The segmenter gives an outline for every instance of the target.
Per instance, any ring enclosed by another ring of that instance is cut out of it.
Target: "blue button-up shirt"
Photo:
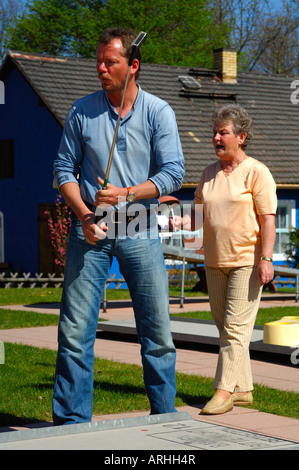
[[[109,178],[109,183],[118,187],[126,187],[138,185],[148,180],[152,180],[159,190],[160,197],[180,189],[184,175],[184,160],[174,112],[169,104],[159,98],[144,91],[140,88],[133,108],[120,122]],[[118,115],[111,105],[105,91],[101,90],[76,101],[69,112],[66,120],[57,158],[54,163],[54,174],[58,187],[68,182],[79,182],[82,199],[93,204],[96,191],[100,189],[97,176],[104,180]],[[145,201],[137,201],[147,206],[157,203],[156,198]]]

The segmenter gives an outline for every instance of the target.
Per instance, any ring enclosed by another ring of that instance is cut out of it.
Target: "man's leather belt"
[[[104,211],[103,209],[103,214],[101,215],[97,215],[96,218],[95,222],[98,223],[101,219],[105,218],[107,222],[117,223],[121,223],[124,222],[128,223],[135,219],[137,217],[142,214],[146,215],[146,216],[150,214],[150,209],[144,209],[144,211],[138,211],[134,213],[126,213],[118,211],[114,210],[110,211]],[[90,211],[94,212],[95,214],[96,210],[96,206],[86,201],[83,201]],[[108,215],[109,219],[107,221],[107,217]]]

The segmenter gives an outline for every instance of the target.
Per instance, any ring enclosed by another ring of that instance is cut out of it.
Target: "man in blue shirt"
[[[54,163],[54,174],[61,193],[73,211],[72,222],[65,271],[64,289],[62,297],[58,338],[59,343],[53,399],[53,419],[55,425],[85,422],[91,421],[92,416],[94,344],[102,294],[114,255],[118,260],[120,268],[130,290],[141,349],[145,387],[150,402],[152,414],[173,412],[176,389],[175,380],[175,349],[170,332],[168,286],[164,260],[158,233],[154,207],[158,205],[158,198],[179,189],[182,183],[184,174],[183,156],[174,113],[166,102],[142,90],[136,82],[140,65],[139,50],[131,67],[107,188],[102,187],[126,78],[131,45],[135,37],[134,32],[119,28],[110,28],[102,34],[97,49],[97,70],[103,89],[79,100],[73,105],[67,117],[57,159]],[[103,217],[102,221],[96,224],[95,215],[99,212]],[[134,229],[129,233],[129,225],[133,224]]]

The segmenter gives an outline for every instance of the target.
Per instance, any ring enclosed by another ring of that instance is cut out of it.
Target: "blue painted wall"
[[[0,105],[0,140],[13,139],[14,143],[14,178],[0,179],[0,210],[4,215],[4,245],[5,261],[10,262],[14,268],[33,273],[38,272],[38,203],[55,202],[57,191],[52,188],[53,174],[52,170],[54,158],[57,152],[62,130],[60,126],[46,107],[40,105],[38,96],[23,78],[17,69],[13,67],[5,82],[5,104]]]

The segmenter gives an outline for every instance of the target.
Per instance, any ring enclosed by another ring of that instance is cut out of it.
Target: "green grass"
[[[62,288],[0,288],[0,305],[12,305],[42,303],[60,302],[62,293]],[[130,294],[128,289],[107,289],[107,300],[123,300],[130,299]],[[184,294],[185,297],[194,297],[206,295],[206,294],[198,292],[194,292],[190,289],[185,289]],[[170,288],[170,296],[180,297],[180,288]]]
[[[263,325],[268,322],[280,320],[283,316],[299,316],[299,307],[294,306],[283,306],[285,307],[281,307],[263,308],[259,309],[256,321],[257,326],[258,325]]]
[[[24,304],[43,303],[60,302],[62,292],[62,288],[40,288],[0,288],[0,305]],[[128,289],[111,289],[107,288],[107,299],[110,300],[130,299],[130,294]],[[193,292],[191,288],[184,288],[184,297],[198,297],[205,296],[208,294],[201,292]],[[172,297],[180,297],[181,293],[181,289],[178,287],[169,289],[169,295]],[[287,294],[288,293],[294,293],[295,289],[279,289],[279,292]]]
[[[299,307],[286,306],[283,307],[260,308],[258,312],[255,324],[261,326],[268,322],[276,321],[280,319],[284,316],[299,316]],[[198,311],[194,312],[181,312],[177,314],[171,314],[172,318],[178,317],[185,318],[189,318],[205,320],[213,320],[211,312],[206,311]]]
[[[61,298],[62,290],[61,288],[21,288],[0,288],[0,305],[25,305],[39,303],[45,303],[60,302]]]
[[[0,365],[0,426],[20,426],[41,421],[51,421],[51,405],[55,370],[56,352],[22,345],[5,343],[5,364]],[[144,389],[142,368],[136,365],[123,364],[96,358],[94,369],[94,414],[106,414],[128,412],[135,410],[149,410],[149,404]],[[298,393],[286,392],[259,386],[255,386],[253,408],[265,412],[299,419],[298,398]],[[213,379],[177,373],[177,391],[176,406],[204,404],[214,393],[212,387]]]
[[[54,314],[46,314],[16,310],[11,310],[0,308],[0,329],[25,328],[32,327],[54,326],[58,325],[59,316]]]

